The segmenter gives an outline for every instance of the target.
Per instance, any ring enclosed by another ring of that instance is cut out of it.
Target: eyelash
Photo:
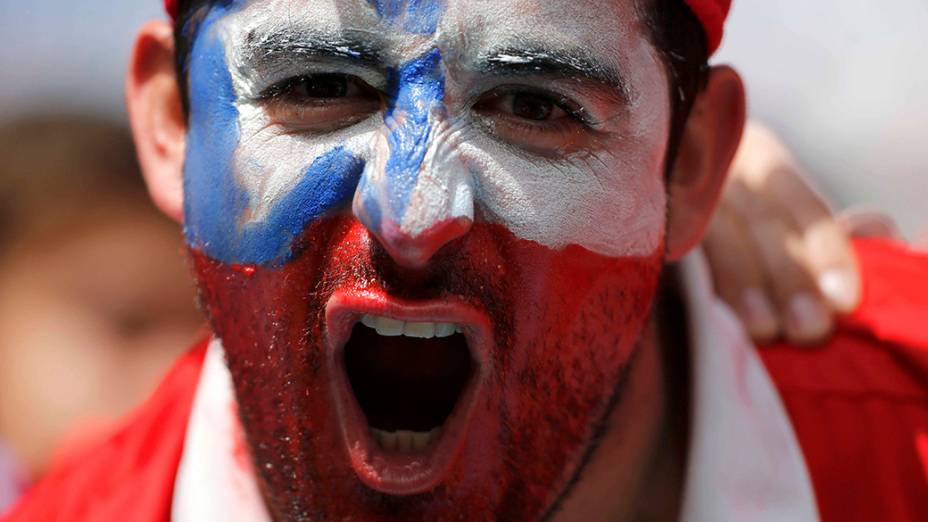
[[[314,79],[320,80],[333,79],[344,80],[346,83],[346,93],[345,98],[354,89],[361,93],[378,93],[379,97],[379,91],[360,78],[349,74],[334,72],[336,73],[313,73],[294,76],[289,77],[277,82],[262,90],[254,99],[254,101],[263,102],[269,102],[280,101],[293,94],[294,90],[300,87],[304,82]],[[318,100],[327,100],[332,98],[319,97]]]
[[[489,95],[499,97],[510,95],[531,95],[548,100],[577,122],[587,127],[593,127],[593,122],[586,114],[586,110],[583,106],[567,97],[558,93],[528,86],[518,85],[505,85],[496,88],[488,93],[481,95],[481,99]],[[474,106],[479,105],[479,101]]]
[[[267,101],[276,100],[286,95],[287,91],[292,88],[306,76],[302,76],[298,76],[290,77],[273,84],[262,90],[260,92],[254,99],[256,101]]]

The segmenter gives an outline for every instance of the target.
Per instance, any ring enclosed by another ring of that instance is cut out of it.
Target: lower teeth
[[[399,451],[404,452],[421,451],[426,449],[440,436],[440,428],[437,427],[428,432],[418,432],[402,430],[394,432],[389,432],[371,428],[374,438],[382,449],[388,451]]]

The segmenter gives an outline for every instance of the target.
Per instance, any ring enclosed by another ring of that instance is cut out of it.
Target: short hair
[[[667,72],[672,113],[666,165],[668,175],[672,169],[687,121],[697,94],[706,86],[709,70],[707,37],[702,25],[683,0],[636,0],[636,9],[647,28],[652,43],[660,52]],[[174,28],[175,44],[175,67],[181,93],[184,113],[189,115],[189,103],[187,83],[188,76],[189,54],[200,23],[210,8],[217,4],[228,3],[229,0],[180,0]]]

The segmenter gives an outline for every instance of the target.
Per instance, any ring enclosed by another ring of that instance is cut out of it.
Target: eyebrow
[[[590,55],[587,51],[580,49],[555,49],[542,46],[534,46],[527,48],[505,48],[492,51],[481,56],[477,61],[477,70],[483,73],[504,76],[526,76],[533,75],[557,77],[568,79],[592,81],[616,90],[624,101],[628,102],[631,98],[629,88],[624,76],[615,69]]]
[[[283,60],[293,61],[309,58],[351,62],[368,67],[381,68],[385,65],[381,46],[371,40],[371,35],[367,33],[350,31],[334,33],[312,32],[296,32],[287,30],[280,32],[265,32],[250,31],[242,44],[243,50],[242,57],[253,66],[272,66]]]
[[[348,31],[328,32],[295,30],[287,28],[280,31],[251,30],[242,43],[243,52],[241,56],[249,65],[258,69],[279,67],[281,63],[307,60],[309,59],[346,62],[381,70],[387,67],[383,44],[368,31]],[[476,71],[484,74],[500,76],[541,76],[595,82],[615,92],[623,102],[629,103],[632,97],[624,75],[583,49],[550,48],[543,45],[531,45],[522,47],[505,47],[481,54],[476,61]]]

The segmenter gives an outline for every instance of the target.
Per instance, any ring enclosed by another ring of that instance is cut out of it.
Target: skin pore
[[[613,514],[618,520],[642,512],[642,498],[661,498],[655,491],[678,491],[679,462],[658,460],[678,444],[665,428],[667,389],[651,312],[667,252],[676,257],[697,241],[740,133],[743,108],[738,77],[724,72],[694,114],[690,138],[681,147],[680,191],[670,190],[670,222],[664,164],[671,120],[670,95],[664,67],[631,2],[431,2],[389,3],[256,0],[212,7],[200,19],[189,61],[189,112],[183,148],[160,135],[140,150],[150,184],[184,166],[184,225],[206,311],[225,350],[243,424],[268,507],[275,519],[524,519]],[[398,432],[437,433],[415,450],[393,448]],[[130,82],[129,98],[137,135],[148,136],[136,99],[146,100]],[[178,93],[154,88],[151,96],[176,109]]]

